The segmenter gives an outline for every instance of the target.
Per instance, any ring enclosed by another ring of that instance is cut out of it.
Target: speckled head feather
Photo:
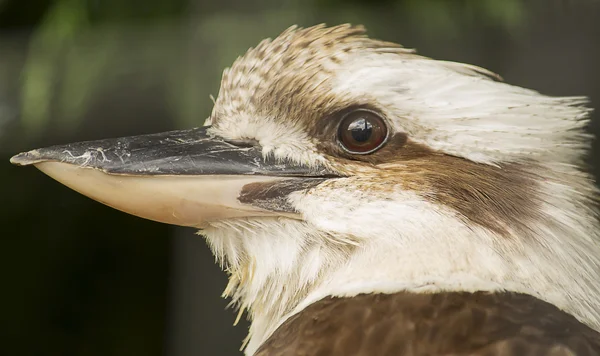
[[[324,94],[339,65],[347,58],[358,51],[386,52],[406,56],[414,56],[413,51],[396,44],[369,39],[365,34],[364,27],[345,25],[330,28],[320,25],[306,29],[300,29],[295,26],[289,28],[274,40],[265,39],[255,48],[251,48],[244,56],[237,59],[232,66],[224,71],[220,93],[211,118],[214,124],[218,123],[218,118],[242,111],[255,111],[264,115],[283,114],[299,119],[306,119],[306,108],[303,102],[307,97],[315,100],[310,107],[325,109],[327,105],[327,99]],[[283,110],[275,114],[274,110]]]
[[[243,308],[248,308],[253,321],[247,354],[252,354],[279,324],[311,303],[326,296],[347,296],[372,292],[390,293],[406,290],[415,292],[508,290],[538,297],[572,314],[592,327],[600,328],[599,283],[600,250],[596,214],[591,202],[598,193],[589,175],[581,170],[582,158],[591,142],[584,130],[590,112],[583,97],[552,97],[503,83],[497,75],[474,66],[425,58],[399,45],[367,38],[362,27],[322,25],[305,29],[292,27],[273,40],[265,40],[224,71],[221,89],[208,123],[212,134],[230,140],[259,144],[265,154],[307,165],[323,165],[344,178],[325,180],[291,193],[280,207],[299,213],[303,219],[237,219],[215,222],[201,232],[232,276],[227,292]],[[340,149],[336,130],[344,113],[360,108],[373,111],[385,121],[390,136],[380,149],[368,155],[356,155]],[[247,188],[263,192],[276,188],[253,186]],[[247,190],[243,195],[246,203],[255,194]]]
[[[253,129],[266,127],[265,117],[279,122],[273,124],[273,130],[264,129],[276,134],[278,123],[286,126],[280,130],[294,132],[301,139],[309,139],[303,134],[307,127],[316,127],[318,120],[346,107],[352,103],[332,93],[336,71],[341,64],[362,51],[368,51],[374,53],[390,53],[407,58],[416,57],[413,51],[393,43],[369,39],[362,26],[340,25],[333,28],[321,25],[305,29],[290,27],[274,40],[268,39],[264,40],[255,48],[251,48],[244,56],[237,59],[232,66],[224,71],[220,91],[212,113],[206,124],[213,124],[213,131],[221,136],[239,139],[245,135],[256,139],[261,137],[253,133]],[[286,146],[293,144],[294,140],[285,139],[286,142],[278,142],[273,136],[274,140],[264,139],[260,142],[266,152],[273,151],[287,157]],[[301,161],[311,162],[315,156]]]

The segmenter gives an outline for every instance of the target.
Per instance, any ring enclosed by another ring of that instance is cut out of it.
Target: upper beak
[[[19,154],[11,158],[11,163],[18,165],[34,165],[52,178],[81,193],[105,204],[128,213],[148,219],[177,225],[198,227],[209,221],[235,217],[276,216],[299,217],[287,200],[287,195],[295,191],[307,189],[335,175],[322,166],[304,166],[263,156],[260,146],[238,146],[207,134],[207,127],[128,137],[75,143],[39,149]]]

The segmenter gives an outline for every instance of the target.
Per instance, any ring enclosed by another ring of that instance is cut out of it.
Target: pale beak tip
[[[30,165],[38,163],[45,161],[45,160],[41,154],[38,150],[31,150],[31,151],[20,153],[10,158],[10,162],[15,165],[22,166]]]

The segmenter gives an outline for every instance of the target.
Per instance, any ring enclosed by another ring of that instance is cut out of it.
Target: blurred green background
[[[596,107],[600,98],[600,4],[594,0],[528,0],[353,0],[220,0],[0,0],[0,128],[1,266],[2,273],[0,355],[236,355],[248,328],[245,322],[233,328],[234,312],[226,309],[227,301],[219,297],[227,281],[202,240],[193,230],[166,226],[122,214],[70,191],[34,169],[12,167],[7,160],[15,153],[46,145],[199,126],[210,113],[212,103],[208,96],[218,94],[220,74],[233,60],[264,37],[273,37],[291,25],[336,24],[348,22],[365,24],[371,36],[412,46],[427,56],[476,64],[500,73],[507,81],[554,95],[588,95]],[[589,158],[594,173],[598,174],[598,144]],[[589,130],[598,134],[599,127],[596,115]]]

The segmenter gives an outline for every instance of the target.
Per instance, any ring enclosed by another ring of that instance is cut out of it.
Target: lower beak
[[[322,166],[304,166],[263,156],[259,146],[238,146],[207,134],[207,127],[193,129],[112,139],[76,143],[34,150],[14,156],[10,162],[19,165],[33,165],[51,177],[82,194],[119,210],[147,219],[176,225],[200,227],[206,222],[230,218],[267,216],[284,216],[290,218],[301,218],[286,199],[290,193],[317,185],[334,175]]]

